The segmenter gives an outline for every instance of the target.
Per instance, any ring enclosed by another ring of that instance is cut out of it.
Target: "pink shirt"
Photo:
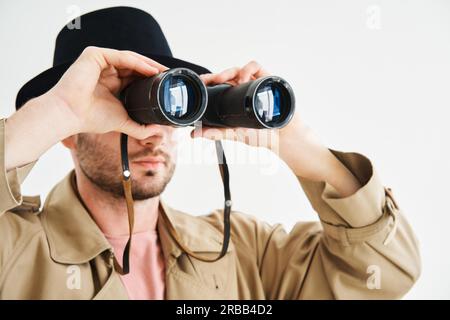
[[[127,291],[129,298],[133,300],[160,300],[164,299],[165,284],[164,269],[164,262],[157,231],[155,230],[149,230],[149,231],[134,233],[132,240],[130,256],[130,272],[126,275],[120,276],[123,283]],[[105,235],[107,239],[114,249],[117,260],[121,263],[122,261],[123,251],[128,239],[128,235],[116,237],[113,237]]]

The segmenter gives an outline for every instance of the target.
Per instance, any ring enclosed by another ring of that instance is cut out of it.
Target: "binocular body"
[[[136,80],[121,92],[121,100],[131,118],[138,123],[148,124],[152,123],[165,125],[182,126],[192,125],[199,120],[204,126],[219,127],[274,128],[280,128],[286,125],[292,118],[295,108],[295,97],[289,84],[282,78],[275,76],[265,77],[235,86],[228,84],[222,84],[206,87],[196,73],[186,68],[174,68],[149,78]]]

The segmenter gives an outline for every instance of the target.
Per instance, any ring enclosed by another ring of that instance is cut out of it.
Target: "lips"
[[[148,157],[133,161],[133,163],[139,166],[143,167],[147,169],[157,169],[163,166],[165,162],[165,158],[161,156],[158,156],[154,157]]]
[[[155,156],[151,157],[147,157],[136,160],[134,161],[137,162],[165,162],[165,158],[162,156]]]

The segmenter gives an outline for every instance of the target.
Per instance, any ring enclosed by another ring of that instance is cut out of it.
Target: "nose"
[[[155,124],[149,126],[149,131],[150,135],[147,138],[139,140],[136,140],[139,145],[146,147],[153,147],[151,148],[165,144],[165,140],[166,140],[168,135],[166,126]]]

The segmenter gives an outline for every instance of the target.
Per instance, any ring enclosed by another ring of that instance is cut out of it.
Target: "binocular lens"
[[[268,77],[259,84],[254,95],[253,108],[258,120],[262,123],[264,127],[273,128],[279,128],[287,124],[292,117],[295,106],[294,95],[288,83],[279,77]]]
[[[195,84],[186,77],[177,75],[168,77],[163,81],[161,93],[162,95],[162,106],[166,115],[174,120],[186,118],[197,112],[200,100],[198,96],[198,90],[195,89]]]
[[[221,84],[207,88],[208,94],[208,106],[205,114],[202,119],[203,123],[208,126],[229,127],[264,128],[280,128],[286,125],[292,118],[295,108],[295,98],[292,90],[289,84],[281,78],[276,76],[269,76],[235,86],[227,84]]]
[[[281,114],[281,108],[283,107],[281,89],[273,83],[266,85],[258,90],[256,94],[255,109],[256,113],[260,120],[269,125],[276,123],[280,120]]]
[[[201,118],[206,109],[207,101],[207,95],[206,88],[196,73],[188,69],[182,68],[176,68],[161,73],[152,77],[135,81],[127,88],[122,92],[121,97],[123,103],[128,113],[132,119],[139,123],[148,124],[153,123],[166,125],[185,126],[190,125]]]

